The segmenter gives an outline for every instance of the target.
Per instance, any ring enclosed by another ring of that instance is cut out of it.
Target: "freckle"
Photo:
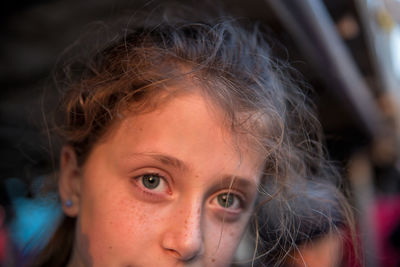
[[[216,261],[213,257],[211,260],[211,262],[215,262]]]
[[[109,246],[110,251],[112,248],[112,246]]]

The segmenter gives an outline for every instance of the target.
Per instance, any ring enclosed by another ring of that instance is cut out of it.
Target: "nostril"
[[[172,249],[167,249],[167,253],[171,255],[173,257],[177,259],[182,262],[189,262],[193,261],[197,258],[199,254],[197,253],[192,253],[184,255],[183,255],[176,250]]]
[[[178,245],[176,249],[166,248],[165,249],[168,254],[173,257],[183,262],[189,262],[194,260],[202,253],[200,249],[193,247],[191,247],[185,246],[184,242],[183,242],[180,244],[181,246]]]
[[[168,253],[175,258],[180,259],[183,257],[175,250],[173,249],[167,249],[167,253]]]

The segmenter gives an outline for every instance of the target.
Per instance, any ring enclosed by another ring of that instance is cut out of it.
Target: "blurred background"
[[[315,102],[325,135],[329,156],[339,167],[345,183],[351,190],[348,196],[356,212],[357,228],[365,266],[400,266],[400,123],[400,0],[223,0],[219,1],[234,17],[256,21],[267,27],[269,36],[278,41],[272,46],[273,54],[295,67],[316,92],[311,96]],[[0,11],[0,205],[0,266],[23,266],[32,254],[34,248],[40,247],[53,230],[52,226],[62,212],[56,201],[56,194],[39,194],[42,180],[56,169],[57,163],[52,162],[51,146],[45,132],[43,107],[57,97],[57,90],[44,90],[51,82],[50,74],[60,54],[82,35],[90,22],[111,20],[138,9],[148,9],[173,1],[71,0],[21,0],[8,2]],[[334,237],[316,240],[313,246],[304,246],[303,260],[297,263],[295,254],[291,266],[324,266],[324,249],[335,246]],[[343,245],[344,252],[325,257],[335,266],[357,266]],[[174,2],[191,3],[183,0]]]

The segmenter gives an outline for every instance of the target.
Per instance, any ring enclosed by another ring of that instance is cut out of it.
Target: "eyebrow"
[[[131,156],[144,156],[152,158],[152,159],[161,163],[168,166],[172,166],[180,169],[184,171],[190,169],[190,166],[185,163],[181,160],[175,157],[171,156],[167,154],[162,154],[150,152],[147,152],[143,153],[136,153]]]
[[[238,188],[246,190],[256,191],[257,186],[256,185],[253,181],[244,177],[242,177],[234,175],[223,175],[222,179],[219,180],[218,185],[226,187]]]
[[[188,170],[189,168],[189,166],[179,159],[169,155],[161,154],[149,154],[149,156],[165,165],[173,166],[178,168],[182,170]]]

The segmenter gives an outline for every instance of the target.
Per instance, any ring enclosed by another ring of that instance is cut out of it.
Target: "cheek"
[[[244,219],[239,222],[232,224],[229,223],[217,224],[210,228],[207,232],[207,247],[206,256],[207,260],[211,266],[230,266],[234,255],[243,235],[245,228],[247,224],[247,219]]]
[[[82,210],[78,224],[77,235],[78,245],[82,253],[88,258],[95,261],[94,264],[99,263],[105,264],[115,260],[122,261],[139,250],[137,249],[148,245],[154,242],[157,233],[153,230],[156,229],[157,219],[153,220],[150,224],[150,218],[153,217],[151,209],[143,203],[136,200],[129,195],[129,191],[123,188],[119,189],[114,183],[113,190],[106,190],[99,194],[88,193],[82,200]]]

